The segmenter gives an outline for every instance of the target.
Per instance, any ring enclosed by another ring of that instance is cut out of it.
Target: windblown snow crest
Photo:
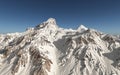
[[[34,28],[28,28],[25,32],[21,33],[15,33],[1,34],[0,37],[0,75],[120,75],[120,39],[118,36],[108,35],[110,34],[105,34],[96,30],[88,28],[82,25],[76,30],[69,29],[65,29],[58,27],[58,26],[55,19],[51,18],[46,21],[38,25]]]

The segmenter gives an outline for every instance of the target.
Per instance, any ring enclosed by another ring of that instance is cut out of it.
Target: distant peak
[[[83,25],[80,25],[77,30],[84,31],[89,29]]]
[[[49,18],[46,22],[50,24],[55,24],[56,26],[56,20],[53,18]]]

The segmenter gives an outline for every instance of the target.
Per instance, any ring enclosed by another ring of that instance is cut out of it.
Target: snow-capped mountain
[[[57,24],[55,20],[56,19],[51,18],[46,21],[38,25],[34,28],[28,28],[25,32],[21,33],[15,33],[1,34],[0,37],[0,75],[120,75],[120,39],[119,37],[103,33],[93,29],[87,28],[83,25],[80,26],[77,30],[67,29],[60,28]]]

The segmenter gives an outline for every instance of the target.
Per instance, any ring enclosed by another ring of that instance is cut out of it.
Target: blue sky
[[[57,24],[61,27],[66,28],[71,28],[75,29],[81,24],[85,25],[87,27],[96,29],[105,33],[116,34],[120,34],[120,0],[0,0],[0,33],[15,32],[23,32],[28,27],[33,27],[37,25],[51,17],[55,18],[57,20]]]

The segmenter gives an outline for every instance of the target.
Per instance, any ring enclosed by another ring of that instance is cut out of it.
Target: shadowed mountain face
[[[88,28],[82,25],[76,30],[68,29],[64,29],[57,26],[56,20],[52,18],[51,18],[46,21],[38,25],[34,28],[30,28],[25,31],[26,32],[20,33],[15,33],[1,34],[0,37],[0,75],[120,75],[120,37],[116,36],[105,34],[96,30]]]

